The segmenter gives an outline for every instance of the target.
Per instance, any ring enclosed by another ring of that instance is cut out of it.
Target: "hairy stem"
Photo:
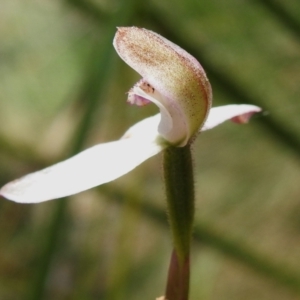
[[[170,147],[164,151],[164,176],[167,199],[167,205],[169,220],[174,246],[169,268],[166,292],[166,299],[171,300],[188,300],[190,269],[190,247],[194,216],[194,189],[193,170],[190,145],[180,148],[174,147]]]

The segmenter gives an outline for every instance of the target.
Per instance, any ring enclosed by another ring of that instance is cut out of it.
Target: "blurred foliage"
[[[29,172],[40,168],[96,143],[117,139],[131,124],[158,111],[152,106],[141,108],[126,105],[126,93],[140,77],[118,58],[111,44],[116,26],[134,25],[154,30],[180,45],[198,58],[205,68],[212,83],[214,94],[214,105],[229,103],[254,103],[266,109],[263,114],[252,119],[249,125],[238,126],[230,123],[199,136],[194,146],[197,210],[193,255],[191,300],[224,300],[247,299],[266,300],[299,299],[300,291],[300,168],[300,103],[300,1],[292,0],[282,3],[278,0],[244,1],[234,0],[222,1],[163,1],[153,0],[146,2],[118,0],[67,0],[63,1],[12,0],[1,3],[0,18],[0,185]],[[26,299],[152,299],[163,294],[171,245],[170,236],[166,226],[164,195],[160,171],[160,156],[151,159],[129,174],[111,183],[75,196],[68,200],[60,200],[37,205],[21,205],[0,199],[0,300]]]

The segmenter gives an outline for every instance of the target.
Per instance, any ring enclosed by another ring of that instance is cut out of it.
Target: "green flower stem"
[[[166,292],[166,299],[177,300],[188,300],[190,264],[190,248],[194,217],[194,186],[192,161],[190,145],[183,147],[169,147],[164,152],[164,161],[163,161],[165,185],[166,189],[168,214],[174,246],[170,264]]]
[[[169,147],[164,152],[164,160],[163,164],[164,170],[164,176],[167,200],[169,220],[175,249],[180,259],[182,260],[189,254],[190,248],[190,244],[192,233],[192,229],[194,217],[194,186],[192,162],[191,154],[189,145],[182,147]]]

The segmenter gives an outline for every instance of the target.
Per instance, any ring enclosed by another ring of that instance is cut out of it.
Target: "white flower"
[[[132,170],[146,160],[171,145],[181,147],[192,141],[198,132],[210,129],[227,120],[232,120],[239,123],[246,123],[252,114],[261,111],[259,107],[251,105],[228,105],[210,109],[212,98],[212,94],[210,84],[202,67],[197,60],[180,47],[151,31],[134,27],[118,28],[114,41],[114,45],[121,58],[141,75],[142,79],[129,91],[128,102],[138,105],[144,105],[152,102],[158,106],[160,113],[137,123],[128,130],[120,140],[97,145],[82,152],[64,161],[42,170],[25,176],[7,184],[0,191],[0,195],[12,201],[23,203],[36,203],[72,195],[118,178]]]

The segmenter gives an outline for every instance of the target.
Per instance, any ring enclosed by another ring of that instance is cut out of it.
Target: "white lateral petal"
[[[161,151],[165,147],[159,145],[152,140],[143,139],[142,141],[136,138],[128,138],[112,142],[97,145],[82,152],[71,158],[40,171],[27,175],[4,186],[0,191],[0,195],[16,202],[25,203],[36,203],[72,195],[118,178],[127,173],[152,156]]]
[[[159,140],[160,136],[158,131],[158,127],[160,122],[161,117],[160,113],[153,116],[144,119],[135,124],[126,131],[122,137],[122,139],[129,138],[133,138],[143,140],[141,139],[151,140],[156,141],[154,140]]]
[[[242,105],[228,105],[216,107],[212,108],[209,113],[208,117],[203,126],[200,130],[201,132],[204,131],[211,129],[228,120],[231,120],[237,123],[247,123],[252,115],[255,113],[260,112],[262,109],[259,107],[252,105],[240,104]]]

